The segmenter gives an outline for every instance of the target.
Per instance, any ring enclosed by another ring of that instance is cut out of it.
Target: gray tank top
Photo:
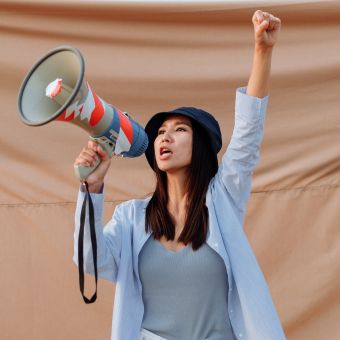
[[[194,252],[191,245],[177,252],[169,251],[158,241],[151,236],[142,248],[139,258],[139,272],[142,285],[142,296],[144,304],[144,313],[142,327],[168,340],[230,340],[235,339],[228,315],[228,284],[226,268],[222,258],[204,242],[200,249]]]

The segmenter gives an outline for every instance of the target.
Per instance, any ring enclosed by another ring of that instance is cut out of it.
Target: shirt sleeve
[[[269,97],[260,98],[246,95],[246,87],[241,87],[236,90],[235,113],[235,123],[231,139],[227,150],[223,156],[218,172],[218,177],[222,183],[235,207],[238,215],[242,223],[246,204],[250,196],[252,175],[255,167],[259,161],[259,155],[260,147],[263,137],[265,116]]]
[[[97,263],[98,277],[108,280],[112,282],[116,282],[120,262],[121,254],[122,234],[121,236],[122,224],[120,206],[117,206],[110,222],[104,228],[103,223],[104,194],[95,194],[91,193],[91,196],[94,208],[95,228],[97,243]],[[94,276],[94,266],[89,223],[88,209],[87,208],[84,229],[84,242],[83,246],[84,266],[84,271]],[[75,215],[74,248],[73,262],[78,266],[78,243],[80,224],[80,218],[82,205],[85,197],[85,193],[79,190]]]

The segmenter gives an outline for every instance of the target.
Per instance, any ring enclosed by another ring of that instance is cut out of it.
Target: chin
[[[163,163],[159,164],[159,163],[157,164],[159,169],[164,172],[173,173],[180,171],[182,171],[186,168],[188,168],[188,165],[180,165],[162,164]]]
[[[170,171],[174,169],[170,166],[162,165],[157,164],[159,165],[157,165],[159,169],[160,170],[164,172]]]

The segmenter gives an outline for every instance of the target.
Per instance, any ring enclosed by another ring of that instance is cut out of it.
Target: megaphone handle
[[[78,179],[83,182],[84,182],[89,175],[98,167],[101,162],[101,158],[98,158],[93,166],[89,166],[75,165],[74,168],[75,174]],[[98,138],[91,137],[91,140],[93,140],[100,144],[100,145],[104,150],[104,151],[108,153],[109,157],[111,158],[113,154],[113,149],[112,145],[111,148],[107,143],[102,140]]]
[[[98,158],[93,166],[89,166],[75,165],[74,168],[75,174],[76,176],[80,181],[84,182],[89,175],[96,169],[101,162],[100,158],[99,160]]]

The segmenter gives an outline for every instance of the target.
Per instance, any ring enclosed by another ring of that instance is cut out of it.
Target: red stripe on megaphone
[[[95,107],[91,115],[90,124],[92,126],[94,126],[99,123],[104,114],[104,108],[100,100],[94,91],[93,92],[91,88],[88,89],[91,91],[92,91],[93,99],[94,97]]]
[[[133,130],[131,122],[129,118],[118,109],[116,108],[120,122],[120,128],[121,128],[131,144],[132,144],[133,138]]]

